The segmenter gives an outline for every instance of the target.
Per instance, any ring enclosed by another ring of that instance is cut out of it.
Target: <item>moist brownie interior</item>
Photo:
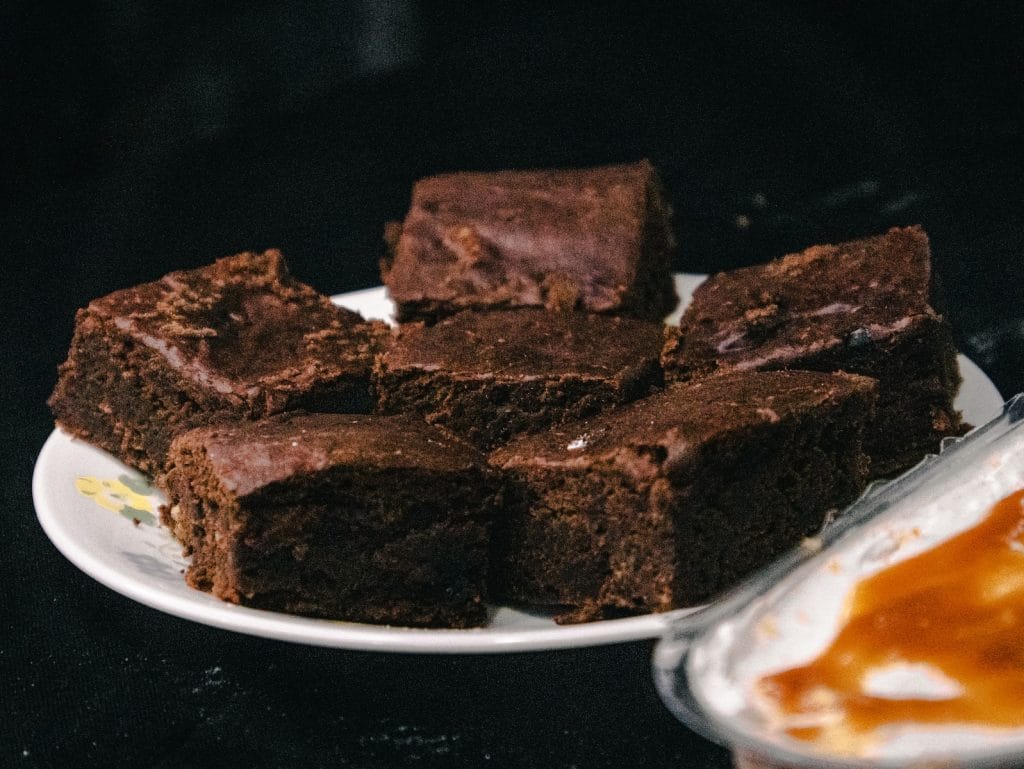
[[[193,557],[186,577],[190,585],[229,601],[255,607],[320,617],[421,626],[468,626],[483,623],[489,528],[496,515],[496,492],[479,453],[415,418],[289,413],[257,421],[211,426],[187,432],[172,443],[167,480],[174,503],[162,516]]]
[[[494,590],[499,600],[562,607],[561,621],[580,621],[627,612],[661,611],[702,602],[820,528],[828,512],[851,502],[866,484],[867,464],[860,438],[875,401],[875,381],[864,377],[811,372],[755,372],[714,376],[689,383],[677,383],[644,400],[606,412],[590,420],[515,439],[492,453],[490,463],[508,476],[507,513],[495,535]]]

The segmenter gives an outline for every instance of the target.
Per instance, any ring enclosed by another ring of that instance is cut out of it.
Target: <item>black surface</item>
[[[382,222],[403,215],[413,179],[433,171],[614,162],[648,156],[662,169],[676,212],[681,270],[700,272],[752,263],[816,242],[876,232],[890,225],[922,222],[931,234],[960,347],[980,364],[1006,396],[1024,389],[1022,116],[1024,101],[1021,11],[993,4],[944,12],[909,2],[858,4],[681,3],[672,13],[595,7],[478,10],[474,4],[252,4],[233,9],[140,1],[68,7],[9,3],[0,19],[0,128],[5,152],[0,232],[8,265],[4,279],[4,535],[0,542],[0,767],[355,766],[725,767],[729,757],[679,726],[657,700],[649,674],[650,643],[502,657],[422,657],[325,650],[254,639],[196,625],[146,609],[98,585],[61,558],[37,525],[30,498],[31,466],[52,424],[44,403],[70,338],[74,309],[101,294],[242,249],[280,246],[299,277],[330,293],[375,285]]]

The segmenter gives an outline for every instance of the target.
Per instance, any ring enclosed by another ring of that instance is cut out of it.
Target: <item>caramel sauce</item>
[[[900,722],[1018,727],[1024,726],[1024,492],[1023,488],[998,502],[982,522],[927,551],[891,566],[859,582],[850,595],[846,620],[831,645],[811,663],[762,678],[759,682],[760,692],[779,707],[790,736],[840,749],[862,742],[883,725]],[[898,664],[925,665],[945,677],[946,697],[893,699],[868,691],[865,684],[871,674]]]

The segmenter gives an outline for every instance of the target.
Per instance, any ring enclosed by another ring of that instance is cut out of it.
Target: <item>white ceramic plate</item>
[[[141,603],[173,615],[233,631],[294,642],[342,648],[398,652],[437,653],[494,653],[579,647],[658,637],[669,621],[695,609],[573,625],[560,626],[544,613],[531,613],[496,606],[486,627],[464,630],[402,628],[306,618],[235,606],[188,587],[182,576],[187,564],[170,532],[159,525],[158,507],[164,500],[138,472],[129,469],[108,454],[54,430],[37,458],[32,490],[38,517],[52,543],[75,565],[105,585]],[[959,360],[964,383],[956,403],[968,421],[980,425],[998,414],[1003,399],[981,370],[962,355]],[[382,287],[335,296],[335,301],[370,318],[389,319],[393,308]],[[676,275],[676,285],[682,299],[675,320],[704,276]]]

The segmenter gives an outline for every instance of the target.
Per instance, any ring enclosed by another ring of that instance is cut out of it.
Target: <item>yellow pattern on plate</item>
[[[121,475],[116,479],[103,479],[92,476],[78,476],[75,481],[75,487],[80,494],[91,499],[99,506],[142,524],[156,525],[153,501],[149,498],[153,492],[144,481],[135,479],[127,475]]]

